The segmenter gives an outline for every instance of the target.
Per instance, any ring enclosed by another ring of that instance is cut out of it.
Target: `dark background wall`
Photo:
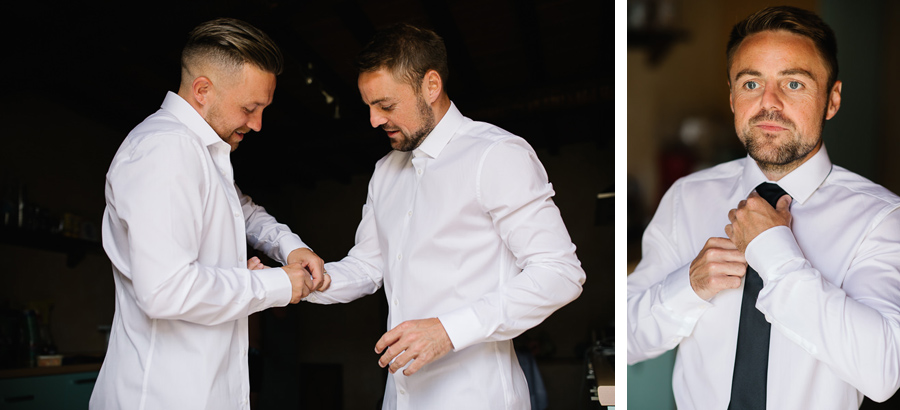
[[[130,2],[119,5],[62,3],[18,4],[5,15],[18,23],[6,27],[8,76],[0,104],[6,135],[0,155],[0,198],[17,200],[20,188],[29,207],[55,219],[67,214],[81,218],[84,235],[98,234],[103,207],[104,175],[118,145],[131,128],[159,107],[166,91],[178,88],[178,55],[187,32],[199,22],[222,16],[241,18],[268,32],[284,51],[289,65],[279,81],[274,104],[265,111],[263,132],[251,134],[232,156],[237,182],[246,193],[297,232],[326,260],[338,260],[351,248],[373,163],[390,149],[383,133],[369,128],[366,109],[359,99],[353,57],[376,30],[399,20],[433,29],[446,39],[450,61],[449,95],[466,116],[496,124],[526,138],[536,149],[557,192],[556,199],[588,277],[583,296],[516,340],[536,353],[553,408],[574,408],[582,399],[584,351],[595,339],[612,338],[614,306],[612,199],[597,200],[598,193],[613,191],[613,69],[612,2],[581,0],[386,1],[284,2],[252,0],[205,2]],[[260,347],[253,376],[258,408],[299,408],[315,399],[321,408],[374,409],[382,395],[385,376],[372,349],[385,328],[387,310],[382,292],[346,305],[329,306],[293,305],[253,316],[253,345]],[[25,243],[24,232],[4,227],[0,249],[0,307],[15,310],[34,308],[43,310],[58,349],[67,354],[96,354],[104,351],[105,335],[97,328],[110,324],[114,309],[114,287],[108,260],[95,245],[77,264],[64,252],[42,249],[57,237],[37,233],[37,241]]]

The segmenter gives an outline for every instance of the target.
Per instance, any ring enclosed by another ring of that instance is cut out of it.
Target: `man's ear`
[[[423,79],[423,90],[425,93],[426,100],[430,104],[434,103],[440,96],[443,90],[443,81],[439,74],[434,70],[429,70],[425,75]]]
[[[192,96],[198,104],[205,105],[209,103],[214,95],[215,91],[209,78],[205,76],[198,76],[192,83],[191,88]]]
[[[826,112],[826,120],[830,120],[838,111],[840,107],[841,99],[842,81],[836,81],[833,87],[830,91],[828,97],[828,104]]]

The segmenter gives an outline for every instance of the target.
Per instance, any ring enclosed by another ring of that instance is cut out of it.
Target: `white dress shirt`
[[[530,405],[526,381],[518,364],[511,339],[534,326],[579,295],[585,276],[558,210],[551,198],[554,194],[545,171],[531,147],[524,140],[494,126],[464,118],[453,104],[421,146],[411,152],[393,151],[379,161],[369,184],[368,195],[354,246],[342,261],[325,265],[333,280],[330,290],[313,293],[307,300],[318,303],[347,302],[374,292],[383,284],[389,306],[388,329],[408,320],[438,317],[454,345],[453,351],[408,377],[399,372],[388,377],[384,403],[384,409],[528,409]]]
[[[900,211],[900,198],[880,186],[831,163],[824,147],[812,158],[776,183],[794,198],[790,208],[793,225],[767,229],[749,244],[744,256],[764,281],[756,306],[771,324],[766,403],[768,409],[857,409],[866,395],[877,402],[888,399],[900,386]],[[689,282],[689,266],[709,237],[723,237],[729,211],[767,179],[749,156],[683,177],[668,190],[643,237],[643,259],[628,279],[628,363],[634,363],[657,356],[678,346],[672,384],[678,409],[726,409],[729,405],[742,294],[742,288],[722,291],[707,302],[696,295]]]
[[[234,185],[229,147],[185,100],[170,91],[159,110],[136,127],[122,143],[107,173],[105,210],[102,229],[103,246],[112,263],[116,290],[116,306],[107,353],[89,404],[92,409],[249,409],[248,352],[247,316],[269,307],[287,305],[291,298],[291,282],[281,268],[250,271],[247,267],[247,242],[283,264],[291,250],[305,246],[299,238],[245,196]]]

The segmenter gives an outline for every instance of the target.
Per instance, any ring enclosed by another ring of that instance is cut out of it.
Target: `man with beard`
[[[672,385],[678,409],[858,409],[865,395],[878,402],[891,397],[900,385],[900,211],[900,199],[884,188],[830,162],[822,138],[823,123],[834,116],[840,107],[842,83],[837,79],[836,41],[832,30],[813,13],[788,6],[761,10],[734,26],[727,48],[727,74],[736,131],[749,156],[689,175],[677,181],[665,195],[643,237],[643,259],[628,280],[628,363],[636,363],[678,347]]]
[[[448,74],[446,50],[442,39],[432,32],[401,24],[378,33],[360,54],[358,84],[363,102],[369,107],[371,125],[385,130],[394,149],[376,164],[355,242],[346,259],[325,265],[332,279],[329,290],[311,294],[307,300],[316,303],[344,303],[384,288],[389,307],[388,330],[375,344],[380,366],[390,368],[384,399],[384,409],[526,409],[530,407],[528,388],[510,339],[533,327],[580,294],[585,276],[558,210],[551,198],[554,194],[543,167],[526,141],[490,124],[472,121],[461,114],[444,90]]]
[[[283,57],[270,38],[251,25],[234,19],[218,19],[199,25],[190,34],[182,53],[182,75],[178,93],[168,93],[160,109],[130,132],[115,155],[107,175],[105,211],[102,230],[103,246],[112,264],[116,290],[116,305],[107,354],[90,401],[90,409],[249,409],[248,315],[267,308],[297,303],[313,289],[324,288],[324,262],[284,225],[280,224],[234,185],[230,155],[248,132],[261,130],[263,110],[272,102],[277,75],[282,71]],[[264,268],[256,257],[247,261],[247,243],[285,265],[280,268]]]

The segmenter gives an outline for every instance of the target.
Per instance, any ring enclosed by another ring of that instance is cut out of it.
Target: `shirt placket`
[[[228,207],[234,219],[236,251],[236,267],[244,267],[246,262],[246,248],[243,244],[246,230],[244,226],[242,208],[234,185],[233,172],[230,162],[230,147],[216,144],[210,147],[213,160],[228,201]],[[248,351],[248,333],[247,318],[242,318],[238,320],[237,333],[237,349],[233,352],[236,356],[237,373],[230,376],[236,378],[232,383],[241,385],[237,406],[242,409],[249,410],[249,382],[245,376],[249,374]]]
[[[405,299],[400,292],[401,286],[397,286],[397,282],[402,281],[404,275],[408,274],[409,261],[407,257],[410,253],[412,245],[409,238],[412,219],[415,213],[415,208],[420,185],[427,166],[427,158],[415,151],[412,160],[413,172],[412,177],[415,181],[411,184],[413,191],[408,197],[407,202],[402,209],[402,221],[396,256],[392,270],[397,275],[393,275],[395,281],[391,303],[392,313],[392,328],[407,320],[401,312],[401,301]],[[394,376],[398,409],[410,409],[408,378],[398,371]]]

